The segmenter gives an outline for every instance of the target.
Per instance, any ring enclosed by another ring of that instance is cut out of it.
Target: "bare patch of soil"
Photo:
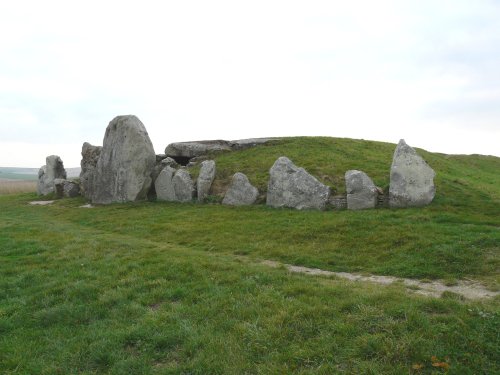
[[[280,263],[279,262],[266,260],[261,263],[274,268],[284,267],[291,272],[312,275],[329,276],[333,276],[352,281],[370,282],[385,285],[389,285],[395,283],[401,283],[406,286],[409,292],[435,297],[440,297],[445,292],[455,293],[467,299],[476,300],[492,298],[500,294],[499,292],[490,291],[477,281],[458,281],[456,285],[448,286],[440,281],[424,282],[413,279],[399,278],[391,276],[383,276],[373,275],[367,276],[353,273],[328,271],[314,268],[310,268]]]

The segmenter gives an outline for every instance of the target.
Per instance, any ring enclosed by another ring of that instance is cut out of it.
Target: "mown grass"
[[[35,194],[0,196],[0,373],[84,373],[141,374],[346,373],[359,374],[444,373],[449,365],[449,374],[490,374],[500,372],[498,360],[500,319],[499,299],[474,303],[461,300],[450,293],[439,299],[408,295],[401,285],[385,287],[326,278],[297,275],[259,265],[260,260],[268,259],[338,271],[350,271],[429,279],[442,278],[451,283],[464,278],[478,279],[493,287],[498,284],[499,216],[498,157],[452,157],[420,151],[437,171],[438,194],[433,205],[422,209],[318,212],[270,209],[264,206],[238,208],[210,205],[146,202],[81,209],[83,199],[59,200],[51,206],[28,206],[30,200],[38,199]],[[219,177],[242,169],[258,185],[260,171],[251,172],[255,163],[273,165],[275,154],[287,155],[299,165],[311,170],[322,153],[330,153],[331,139],[319,139],[325,143],[314,152],[314,139],[304,138],[217,157]],[[384,150],[390,151],[388,165],[363,168],[383,187],[394,145],[374,143],[376,150],[369,151],[371,143],[360,142],[374,158]],[[302,164],[290,151],[299,146],[309,151]],[[343,170],[353,157],[350,153],[338,168]],[[286,150],[271,151],[286,144]],[[254,163],[242,164],[252,156]],[[344,142],[338,139],[337,151]]]
[[[6,373],[113,373],[118,374],[207,373],[375,373],[386,374],[443,372],[432,366],[431,356],[435,356],[450,365],[450,374],[494,373],[499,370],[496,358],[499,347],[497,334],[499,326],[498,301],[466,303],[450,298],[436,299],[407,295],[401,286],[386,287],[292,274],[280,269],[271,269],[219,249],[201,247],[187,235],[181,236],[185,217],[179,214],[181,209],[192,213],[211,211],[220,237],[227,237],[226,226],[237,210],[223,207],[148,203],[86,209],[78,208],[82,200],[61,200],[53,206],[39,207],[26,205],[33,195],[1,197],[0,251],[0,370]],[[270,210],[258,207],[250,211],[254,221],[271,214]],[[290,223],[293,218],[280,209],[277,214]],[[238,249],[243,240],[233,237],[233,249]],[[294,212],[299,223],[304,220],[304,213]],[[144,226],[148,216],[150,228],[146,236]],[[254,233],[247,232],[247,242],[251,242]],[[243,219],[240,231],[251,221]],[[423,366],[421,370],[411,370],[414,365]]]

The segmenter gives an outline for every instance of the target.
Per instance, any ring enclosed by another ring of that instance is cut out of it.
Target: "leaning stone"
[[[435,187],[434,182],[435,172],[416,152],[413,148],[407,145],[404,140],[401,139],[395,150],[391,167],[390,177],[389,200],[390,207],[415,207],[427,205],[431,203],[435,195]]]
[[[246,175],[242,173],[237,173],[233,175],[231,183],[223,199],[222,204],[238,206],[247,205],[254,204],[258,196],[258,189],[251,184],[248,179]]]
[[[195,195],[195,189],[193,181],[188,171],[184,169],[179,169],[175,174],[173,178],[173,185],[175,193],[175,197],[176,201],[181,202],[191,202]]]
[[[106,130],[102,150],[98,160],[92,184],[92,203],[105,204],[116,202],[138,201],[146,198],[152,182],[152,174],[155,164],[156,156],[152,144],[145,127],[135,115],[115,117],[109,124]]]
[[[176,201],[175,190],[174,191],[173,178],[176,170],[170,166],[166,166],[160,173],[158,177],[155,182],[156,195],[158,200],[167,201]]]
[[[197,196],[198,202],[202,202],[206,199],[209,194],[211,186],[215,178],[216,170],[216,166],[215,161],[211,160],[204,160],[201,164],[199,175],[197,181]]]
[[[38,179],[37,188],[38,195],[47,195],[50,193],[55,192],[54,179],[66,179],[67,175],[62,161],[60,157],[56,155],[46,156],[46,165],[42,166],[39,171],[38,175]]]
[[[287,157],[279,157],[270,170],[270,179],[268,184],[267,201],[267,205],[275,207],[289,207],[299,209],[325,209],[330,196],[330,188],[320,182],[302,168],[298,168]]]
[[[82,195],[86,198],[90,200],[92,196],[93,192],[92,188],[94,175],[97,164],[102,148],[101,146],[94,146],[86,142],[85,142],[82,147],[81,153],[82,157],[80,165],[81,165],[80,180]]]
[[[347,197],[347,208],[350,210],[357,210],[375,208],[377,204],[378,191],[377,188],[371,179],[364,172],[356,170],[350,170],[345,173],[345,177]]]

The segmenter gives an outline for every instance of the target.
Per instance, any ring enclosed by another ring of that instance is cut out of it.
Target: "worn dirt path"
[[[343,272],[336,272],[281,263],[274,261],[266,260],[261,263],[274,268],[285,267],[289,272],[300,273],[309,275],[334,276],[353,281],[370,282],[385,285],[389,285],[395,283],[401,283],[406,286],[408,291],[419,294],[436,297],[441,297],[443,292],[451,292],[462,296],[466,299],[474,300],[487,299],[492,298],[500,294],[499,292],[490,291],[478,282],[472,281],[458,281],[456,285],[448,286],[439,281],[425,282],[413,279],[399,278],[391,276],[378,276],[376,275],[366,276],[358,274]]]

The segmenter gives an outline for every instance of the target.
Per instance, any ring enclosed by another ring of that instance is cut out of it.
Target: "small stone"
[[[377,203],[378,191],[374,183],[366,173],[356,170],[350,170],[345,173],[345,177],[347,197],[347,208],[350,210],[357,210],[375,208]]]
[[[179,169],[175,174],[173,178],[173,183],[175,194],[176,201],[183,202],[191,202],[195,195],[195,189],[193,181],[190,174],[187,170],[183,169]]]
[[[170,166],[166,166],[160,173],[158,177],[155,182],[155,187],[156,191],[157,199],[163,201],[176,201],[175,191],[174,189],[173,180],[176,170]]]
[[[222,204],[238,206],[247,205],[254,204],[258,196],[258,189],[251,184],[248,179],[246,175],[242,173],[237,173],[233,175],[231,183],[228,190],[225,195]]]

